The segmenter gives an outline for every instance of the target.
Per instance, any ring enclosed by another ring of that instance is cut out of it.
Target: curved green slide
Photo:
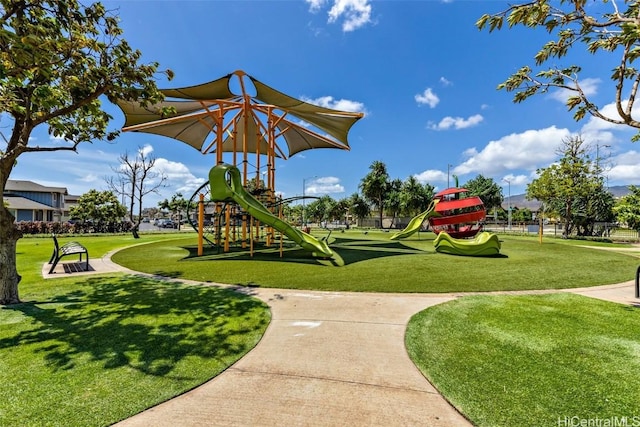
[[[419,230],[424,220],[434,216],[438,215],[435,211],[435,207],[436,201],[432,201],[427,210],[413,218],[411,220],[405,229],[392,235],[390,238],[392,240],[403,239],[408,237],[412,235]]]
[[[456,255],[469,256],[494,256],[499,254],[501,245],[497,235],[489,232],[482,232],[478,234],[472,239],[458,239],[452,238],[447,232],[440,232],[434,241],[434,245],[436,252]]]
[[[314,256],[329,258],[333,256],[333,252],[325,241],[320,241],[314,237],[295,228],[286,222],[274,215],[259,201],[246,191],[242,185],[240,172],[238,168],[232,165],[226,164],[219,164],[211,169],[209,173],[210,193],[210,199],[213,201],[226,202],[235,202],[248,212],[251,216],[266,224],[275,228],[304,249],[313,253]]]

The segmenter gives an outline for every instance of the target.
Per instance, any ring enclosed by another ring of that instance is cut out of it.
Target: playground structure
[[[164,102],[146,106],[139,102],[121,101],[116,102],[126,116],[123,131],[152,133],[176,139],[185,143],[204,154],[215,154],[215,163],[220,169],[213,168],[210,173],[217,181],[209,180],[210,200],[198,202],[205,205],[211,220],[205,237],[203,213],[206,209],[201,209],[197,229],[199,233],[199,254],[203,238],[226,252],[234,245],[253,251],[256,244],[272,245],[280,236],[281,256],[283,235],[318,256],[330,256],[330,248],[306,233],[300,234],[282,219],[282,201],[276,194],[276,158],[286,159],[302,151],[318,148],[333,148],[349,150],[348,133],[355,122],[363,117],[362,113],[335,110],[307,103],[273,89],[238,69],[216,80],[196,86],[160,90],[166,97]],[[237,82],[239,93],[234,93],[230,85]],[[191,200],[202,198],[199,194],[194,194]],[[249,94],[249,83],[253,88],[254,95]],[[196,193],[206,191],[204,185]],[[247,187],[255,194],[249,194]]]
[[[452,238],[466,238],[475,236],[478,232],[482,231],[483,222],[486,217],[486,212],[482,200],[476,196],[468,196],[468,189],[462,188],[455,187],[448,188],[436,194],[433,198],[438,201],[435,207],[435,211],[438,215],[429,218],[429,222],[432,229],[436,234],[443,232],[447,232]]]
[[[211,200],[218,202],[233,202],[237,204],[254,219],[274,228],[305,249],[312,252],[314,256],[330,258],[333,254],[326,241],[321,241],[310,235],[292,226],[268,209],[264,205],[245,190],[242,184],[240,173],[237,167],[225,163],[212,168],[209,173],[209,180],[211,188]],[[231,228],[228,221],[224,233],[229,234]],[[229,240],[228,234],[224,239]],[[249,239],[252,244],[253,239]]]
[[[433,216],[438,215],[435,210],[435,207],[439,200],[434,199],[426,210],[410,220],[409,224],[401,231],[397,232],[390,237],[391,240],[396,240],[403,239],[409,237],[420,230],[425,220],[430,218]]]
[[[468,189],[453,187],[444,190],[436,194],[428,208],[411,220],[405,229],[394,234],[389,238],[393,240],[404,239],[419,231],[424,221],[428,220],[433,232],[437,234],[434,244],[436,252],[458,255],[473,256],[490,256],[498,254],[501,246],[497,236],[492,233],[482,231],[482,225],[486,215],[486,210],[481,199],[476,196],[468,196]]]
[[[457,239],[453,238],[446,232],[440,232],[434,241],[434,245],[436,252],[455,255],[472,256],[494,256],[499,254],[501,245],[497,235],[489,232],[484,231],[479,233],[472,239]]]

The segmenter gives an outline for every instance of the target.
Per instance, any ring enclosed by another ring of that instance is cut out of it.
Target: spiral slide
[[[315,256],[325,258],[329,258],[333,256],[333,252],[325,241],[321,241],[307,233],[305,233],[289,224],[273,214],[259,201],[246,191],[242,185],[240,172],[238,168],[232,165],[226,164],[221,164],[212,168],[209,173],[209,181],[211,188],[211,201],[229,202],[232,201],[238,204],[253,217],[266,224],[275,228],[304,249],[311,252]]]
[[[438,215],[435,211],[436,200],[434,200],[425,211],[413,218],[411,220],[405,229],[392,235],[390,238],[392,240],[404,239],[412,235],[416,232],[419,231],[424,221],[432,216]]]

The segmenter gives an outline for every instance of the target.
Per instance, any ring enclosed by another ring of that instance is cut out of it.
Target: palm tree
[[[361,181],[360,188],[365,199],[377,207],[379,214],[379,224],[382,229],[382,222],[385,198],[389,190],[389,176],[387,172],[386,165],[380,161],[375,161],[369,167],[370,171]]]

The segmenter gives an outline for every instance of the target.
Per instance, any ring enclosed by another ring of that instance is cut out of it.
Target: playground
[[[218,406],[208,425],[226,425],[244,417],[287,424],[307,415],[345,423],[359,410],[363,426],[379,420],[403,419],[410,426],[430,418],[434,425],[461,425],[459,411],[475,425],[512,425],[520,417],[534,415],[533,424],[543,424],[565,413],[610,414],[637,410],[637,358],[631,354],[640,344],[636,334],[639,312],[630,306],[567,294],[603,295],[624,290],[622,302],[633,300],[632,287],[596,286],[630,281],[637,266],[640,249],[632,245],[545,240],[541,246],[536,237],[501,236],[504,249],[499,257],[459,257],[435,252],[432,233],[421,233],[401,241],[390,241],[386,232],[354,230],[332,236],[328,242],[343,264],[332,264],[291,243],[282,258],[277,248],[258,250],[252,257],[245,252],[218,253],[213,247],[203,256],[197,256],[196,233],[142,235],[143,244],[129,236],[95,236],[82,239],[96,265],[106,254],[118,250],[110,259],[134,269],[167,277],[162,279],[115,272],[42,279],[42,267],[50,253],[50,239],[26,238],[19,242],[24,304],[1,312],[0,355],[7,364],[5,393],[21,402],[12,413],[0,413],[1,424],[20,419],[23,425],[109,425],[205,383],[239,404]],[[170,414],[192,420],[209,412],[187,393],[184,410],[176,409],[174,399],[167,402]],[[452,409],[426,381],[420,383],[415,365],[456,408]],[[148,425],[149,419],[141,415],[122,425]],[[235,369],[228,368],[248,352],[251,356]],[[525,293],[521,295],[492,295],[488,290]],[[397,402],[390,414],[379,401]],[[206,284],[229,283],[234,292]],[[10,382],[21,372],[30,372],[22,382]],[[296,412],[283,410],[296,401]],[[504,399],[496,390],[508,386]],[[325,233],[312,233],[320,240]],[[531,413],[531,404],[541,410]]]
[[[430,205],[402,230],[330,230],[284,221],[283,204],[299,200],[285,199],[276,192],[276,164],[302,151],[320,148],[349,149],[347,134],[362,115],[313,106],[281,93],[239,70],[207,84],[163,91],[169,100],[149,108],[133,103],[119,103],[127,119],[123,131],[154,133],[176,139],[213,158],[207,182],[190,199],[197,208],[192,232],[130,236],[94,236],[81,238],[95,268],[89,276],[44,271],[50,248],[42,238],[20,239],[18,249],[23,303],[0,311],[0,356],[7,366],[0,377],[4,385],[0,399],[16,401],[9,412],[0,411],[0,424],[85,426],[90,425],[297,425],[392,425],[477,426],[551,425],[566,417],[602,418],[640,414],[638,304],[629,294],[640,251],[635,245],[503,235],[482,230],[486,212],[481,199],[456,186],[437,193]],[[240,93],[230,91],[230,79],[239,81]],[[431,231],[420,231],[427,220]],[[72,238],[60,236],[62,245]]]

